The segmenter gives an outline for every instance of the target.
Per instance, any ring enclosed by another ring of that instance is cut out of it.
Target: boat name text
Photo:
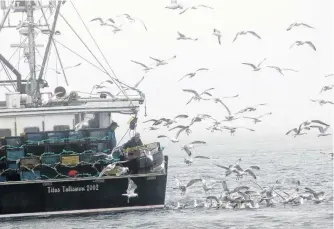
[[[93,185],[79,186],[81,187],[74,186],[70,186],[52,187],[47,187],[48,194],[49,193],[60,193],[77,192],[84,192],[95,191],[99,191],[99,184],[91,184]]]

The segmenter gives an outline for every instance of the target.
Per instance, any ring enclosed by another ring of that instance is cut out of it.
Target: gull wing
[[[258,34],[253,31],[248,31],[248,33],[249,33],[260,39],[262,38],[258,35]]]
[[[205,71],[203,70],[207,71],[210,69],[207,68],[200,68],[196,70],[196,72],[201,71]]]
[[[254,179],[257,179],[255,174],[254,174],[252,170],[248,169],[247,169],[244,171],[251,175]]]
[[[168,136],[164,135],[161,135],[157,136],[157,138],[170,138]]]
[[[241,33],[239,32],[238,32],[233,40],[234,43],[235,41],[239,35]]]
[[[194,158],[208,159],[211,159],[209,157],[203,156],[195,156]]]
[[[242,63],[242,64],[250,66],[254,69],[256,69],[256,66],[254,64],[248,63]]]
[[[132,62],[140,65],[146,68],[148,68],[145,64],[132,60],[131,59]]]
[[[305,23],[301,23],[300,25],[302,25],[306,27],[314,29],[315,28]]]
[[[91,20],[91,22],[96,21],[100,21],[102,25],[102,23],[104,23],[101,17],[97,17],[99,18],[95,18]]]
[[[147,28],[144,22],[138,18],[135,18],[141,22],[147,32]]]
[[[286,68],[281,69],[284,71],[288,71],[299,72],[297,70]]]
[[[184,13],[189,9],[191,9],[189,8],[191,7],[187,8],[181,11],[179,14],[183,14]]]
[[[204,141],[194,141],[189,144],[206,144],[206,142]]]
[[[170,131],[178,128],[185,129],[188,127],[183,125],[180,125],[176,126],[168,130]]]
[[[305,43],[309,45],[310,47],[311,45],[311,47],[315,52],[316,50],[316,48],[314,44],[310,41],[306,41]]]
[[[178,139],[178,138],[182,131],[183,133],[183,131],[187,129],[185,128],[181,129],[176,133],[176,134],[175,138]]]
[[[260,167],[256,166],[250,166],[249,168],[253,169],[260,170]]]
[[[216,166],[222,168],[226,170],[230,170],[229,169],[228,167],[216,164],[213,164]]]
[[[231,112],[227,106],[219,99],[218,98],[218,102],[222,104],[225,108],[227,111],[229,115],[230,116],[231,116]]]
[[[243,116],[243,118],[255,120],[259,119],[257,118],[249,117]]]
[[[128,178],[128,186],[127,193],[134,193],[137,188],[137,186],[132,179]]]
[[[107,21],[109,21],[113,23],[115,23],[115,22],[112,18],[108,18]]]
[[[194,90],[188,89],[183,89],[184,93],[185,92],[193,93],[195,96],[200,97],[200,95],[198,94],[199,93]]]
[[[189,187],[194,184],[202,181],[202,179],[194,179],[190,180],[186,186],[187,187]]]
[[[181,33],[178,31],[177,30],[178,35],[183,38],[185,38],[185,35]]]
[[[181,118],[188,118],[190,116],[186,115],[180,114],[182,115],[176,115],[178,116],[174,117],[174,119]]]
[[[154,60],[158,62],[162,62],[163,61],[152,57],[149,57],[149,58]]]
[[[326,126],[330,126],[329,125],[319,120],[311,120],[311,122],[321,124]]]
[[[242,171],[244,170],[240,167],[241,166],[237,164],[237,165],[234,166],[237,170]]]
[[[258,117],[258,119],[259,119],[265,116],[270,115],[273,113],[271,112],[267,113],[266,113]]]
[[[202,5],[201,5],[196,6],[198,7],[202,7],[211,9],[215,9],[211,7],[210,6]]]
[[[142,123],[146,123],[151,121],[155,122],[159,121],[156,119],[152,119],[145,121]]]
[[[214,196],[209,196],[206,198],[206,202],[208,200],[213,200],[217,202],[218,203],[219,203],[218,198]]]
[[[296,128],[294,128],[290,130],[285,134],[287,135],[292,132],[295,132],[297,134],[298,133],[298,129]]]
[[[145,77],[144,75],[141,79],[141,80],[138,81],[133,87],[133,88],[137,88],[144,79]]]

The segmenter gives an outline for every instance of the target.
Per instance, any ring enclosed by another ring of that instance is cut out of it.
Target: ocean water
[[[238,229],[247,228],[318,228],[333,228],[333,161],[329,153],[333,152],[332,147],[322,148],[318,146],[303,148],[279,147],[265,147],[244,148],[238,147],[228,148],[216,145],[216,146],[197,147],[194,154],[208,156],[212,159],[195,159],[191,166],[185,165],[183,161],[185,154],[181,152],[179,147],[167,147],[165,153],[169,155],[168,180],[166,198],[166,208],[159,210],[95,215],[29,218],[24,219],[6,220],[0,223],[0,228],[50,228],[70,228],[74,229],[85,228],[160,228],[234,228]],[[288,205],[283,206],[279,197],[275,198],[277,204],[273,207],[268,207],[260,203],[259,209],[232,209],[192,208],[194,199],[203,204],[208,195],[219,196],[222,190],[221,184],[217,184],[210,194],[205,194],[200,183],[190,187],[186,195],[182,196],[179,190],[173,189],[176,185],[174,176],[184,183],[194,178],[214,179],[218,182],[225,180],[231,190],[238,184],[247,185],[253,190],[260,190],[255,184],[249,181],[253,178],[247,176],[240,180],[236,180],[234,176],[224,177],[224,170],[212,164],[232,165],[238,158],[242,159],[240,166],[244,169],[251,165],[258,165],[261,169],[255,172],[257,176],[257,183],[267,187],[273,185],[277,179],[282,183],[277,185],[277,190],[283,190],[289,193],[298,186],[292,180],[299,180],[301,193],[306,186],[318,192],[325,191],[324,202],[316,204],[311,201],[305,201],[303,205],[295,206]],[[189,206],[184,209],[175,209],[177,202]]]

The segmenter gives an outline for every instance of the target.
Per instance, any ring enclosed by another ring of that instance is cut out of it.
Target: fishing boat
[[[109,78],[94,88],[101,88],[103,83],[115,86],[119,89],[118,93],[108,91],[108,87],[104,87],[102,92],[82,94],[67,85],[67,74],[58,51],[55,36],[60,34],[56,24],[60,16],[71,26],[61,13],[61,9],[66,7],[66,1],[47,1],[47,3],[39,1],[0,1],[3,17],[0,21],[0,32],[11,29],[18,32],[23,38],[20,43],[11,45],[22,53],[23,62],[27,65],[28,73],[20,72],[11,59],[0,51],[0,70],[9,77],[0,81],[0,91],[5,101],[0,101],[0,218],[15,217],[91,213],[162,208],[164,208],[167,177],[168,157],[163,154],[163,150],[158,141],[127,149],[120,147],[111,148],[109,143],[108,128],[115,114],[130,116],[129,129],[130,133],[135,133],[138,112],[145,101],[145,94],[137,88],[125,84],[103,66],[99,60],[101,73]],[[61,68],[54,71],[64,76],[66,84],[55,87],[51,91],[46,89],[50,88],[45,76],[51,48],[55,50],[57,61]],[[41,64],[36,59],[36,50],[44,49]],[[45,36],[45,44],[36,44],[36,38],[39,34]],[[19,15],[20,21],[15,23],[15,15]],[[38,12],[41,16],[40,20],[35,19]],[[29,76],[23,80],[23,76]],[[83,39],[78,40],[84,43]]]

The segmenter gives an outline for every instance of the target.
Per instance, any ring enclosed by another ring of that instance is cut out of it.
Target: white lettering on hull
[[[79,186],[70,186],[52,187],[47,187],[47,192],[51,194],[61,193],[76,192],[86,192],[95,191],[99,191],[99,184],[91,184],[93,185]]]

